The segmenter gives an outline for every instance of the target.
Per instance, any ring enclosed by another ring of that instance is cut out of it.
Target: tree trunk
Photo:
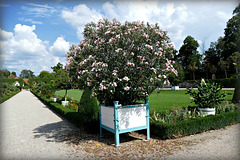
[[[238,72],[238,68],[236,66],[236,74],[238,79],[239,77],[238,74],[239,76]]]
[[[67,94],[67,90],[66,88],[65,95],[65,102],[66,100]]]
[[[233,97],[232,102],[235,103],[240,103],[240,78],[238,78],[236,84]]]
[[[195,72],[193,72],[193,80],[195,80]]]
[[[225,76],[227,80],[227,70],[223,70],[225,71]]]

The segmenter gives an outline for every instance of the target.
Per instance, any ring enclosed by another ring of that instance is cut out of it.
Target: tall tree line
[[[224,31],[224,36],[218,38],[216,42],[211,42],[210,47],[205,51],[201,55],[197,50],[199,46],[197,40],[190,36],[187,36],[183,42],[183,45],[180,47],[179,52],[176,57],[176,61],[180,63],[184,71],[185,79],[194,79],[192,80],[203,78],[209,79],[237,77],[240,72],[240,64],[239,66],[240,60],[240,4],[233,10],[233,16],[227,23],[227,25]]]

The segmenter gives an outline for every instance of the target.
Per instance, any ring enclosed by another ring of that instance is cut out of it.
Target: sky
[[[16,72],[18,76],[24,68],[33,71],[36,76],[43,70],[52,72],[51,67],[55,66],[59,62],[65,65],[66,63],[65,56],[69,48],[73,44],[78,44],[83,38],[82,34],[85,24],[92,22],[96,22],[102,18],[107,18],[111,21],[114,17],[122,23],[126,21],[143,21],[152,24],[158,23],[161,29],[167,30],[170,38],[174,45],[176,50],[179,50],[185,38],[189,35],[199,42],[200,47],[198,49],[200,53],[209,48],[210,43],[216,41],[220,36],[224,36],[224,29],[228,20],[232,17],[232,12],[238,6],[239,0],[204,0],[200,1],[180,0],[158,0],[154,1],[138,0],[123,1],[117,0],[26,0],[2,0],[0,3],[0,54],[1,69],[5,69]]]

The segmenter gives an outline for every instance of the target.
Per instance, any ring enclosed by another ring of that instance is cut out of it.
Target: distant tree
[[[240,2],[237,7],[234,9],[233,13],[233,17],[227,22],[227,26],[226,26],[224,34],[225,34],[224,39],[224,49],[222,53],[224,60],[227,60],[230,55],[235,52],[240,52],[240,17]]]
[[[227,71],[229,67],[229,62],[227,61],[221,60],[218,62],[218,65],[223,71],[224,69],[225,77],[227,80]]]
[[[8,78],[10,75],[10,71],[9,71],[6,69],[0,69],[0,78]]]
[[[240,64],[239,66],[240,60],[240,52],[235,52],[230,56],[230,60],[233,65],[234,65],[237,77],[238,79],[238,75],[240,72]]]
[[[203,63],[203,67],[206,72],[206,79],[208,79],[208,74],[211,67],[211,64],[209,60],[208,59],[204,59]]]
[[[212,79],[216,79],[216,75],[215,74],[217,70],[217,67],[214,65],[212,65],[210,69],[210,71],[212,74]]]
[[[205,57],[203,61],[206,63],[207,62],[211,64],[212,65],[213,65],[217,66],[219,61],[220,61],[220,55],[219,55],[217,47],[218,43],[219,42],[211,42],[209,49],[206,51],[205,51],[204,55]]]
[[[223,54],[225,42],[223,37],[221,36],[220,36],[217,41],[216,43],[215,41],[216,45],[215,46],[218,58],[222,59],[223,61],[224,59],[224,55]]]
[[[67,93],[67,90],[72,88],[72,82],[71,84],[70,79],[68,74],[69,73],[65,71],[67,70],[58,70],[56,74],[55,83],[56,84],[56,88],[59,89],[65,90],[65,94],[64,98],[66,102]]]
[[[45,70],[41,71],[38,77],[39,78],[51,78],[51,73],[50,73],[47,71],[43,71]]]
[[[178,84],[182,82],[183,82],[184,78],[184,73],[182,67],[178,61],[176,61],[174,65],[173,64],[174,68],[178,71],[177,77],[175,74],[171,73],[169,77],[169,82],[170,80],[171,85],[176,86],[180,85]]]
[[[53,70],[53,72],[57,73],[57,71],[63,69],[63,63],[62,65],[59,61],[58,64],[55,66],[50,68],[54,69]]]
[[[188,70],[192,72],[193,76],[193,80],[195,80],[195,71],[199,68],[196,66],[196,62],[193,62],[188,65]]]
[[[33,72],[30,70],[25,69],[21,71],[20,76],[22,78],[35,78],[34,72]]]
[[[13,71],[11,74],[16,76],[16,72]]]
[[[197,49],[199,46],[198,42],[192,37],[191,36],[187,36],[184,41],[183,43],[184,43],[181,47],[179,51],[179,54],[177,56],[178,59],[183,68],[184,72],[185,71],[188,69],[188,65],[192,63],[193,57],[194,56],[197,67],[199,65],[200,65],[201,56],[198,52]]]

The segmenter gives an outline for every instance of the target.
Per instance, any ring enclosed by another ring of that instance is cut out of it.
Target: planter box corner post
[[[146,103],[145,101],[146,105],[146,114],[147,128],[147,140],[150,140],[150,128],[149,115],[149,99],[146,99]]]
[[[118,111],[118,101],[114,101],[114,122],[115,136],[115,146],[118,147],[119,145],[119,126]]]

